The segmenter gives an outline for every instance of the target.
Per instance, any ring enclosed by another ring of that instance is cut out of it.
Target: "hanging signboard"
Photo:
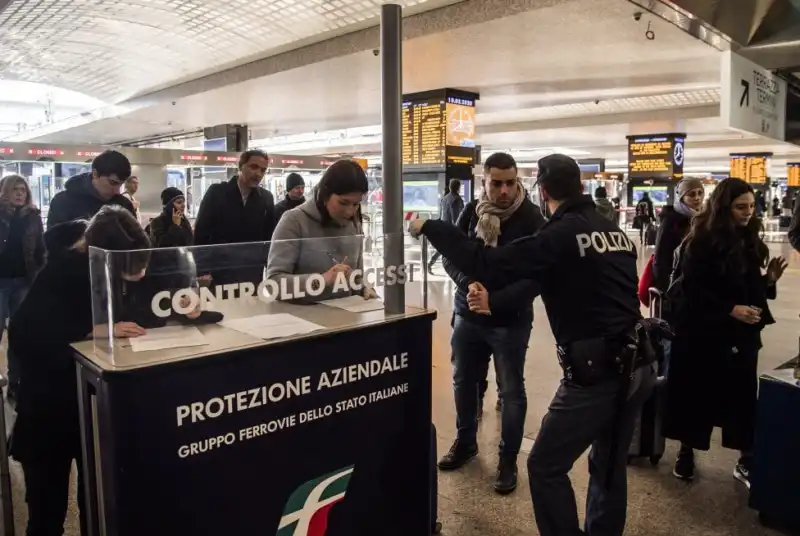
[[[726,127],[782,141],[785,141],[787,86],[786,81],[764,68],[728,50],[722,56],[721,104],[720,109],[721,117]]]

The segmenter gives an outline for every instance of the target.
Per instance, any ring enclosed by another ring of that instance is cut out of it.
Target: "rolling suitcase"
[[[645,233],[645,246],[655,246],[656,242],[658,226],[652,223],[647,226]]]
[[[638,458],[648,458],[652,465],[658,465],[665,451],[666,440],[662,433],[662,420],[666,388],[666,379],[662,374],[664,361],[662,352],[659,352],[659,375],[652,394],[644,404],[636,418],[634,431],[632,440],[628,450],[628,462]],[[662,294],[656,288],[650,288],[650,317],[655,318],[661,318]]]

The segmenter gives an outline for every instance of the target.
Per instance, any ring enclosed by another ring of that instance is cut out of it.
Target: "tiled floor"
[[[629,468],[629,502],[627,535],[632,536],[751,536],[776,534],[759,526],[755,513],[747,508],[747,493],[730,475],[738,454],[720,449],[718,435],[711,452],[699,454],[699,474],[695,483],[688,485],[671,477],[671,463],[675,454],[675,445],[670,443],[664,461],[655,469],[646,462]],[[504,497],[496,495],[491,488],[496,461],[496,450],[499,437],[499,416],[494,409],[496,394],[489,389],[480,436],[481,453],[478,458],[459,472],[440,474],[440,518],[444,525],[444,534],[455,536],[516,536],[537,534],[530,499],[524,456],[520,460],[520,486],[514,494]],[[445,277],[434,276],[430,284],[431,305],[439,308],[434,340],[434,420],[438,428],[438,447],[441,454],[449,447],[455,431],[455,422],[449,358],[450,312],[452,285]],[[541,302],[536,302],[536,316],[526,366],[528,409],[525,446],[528,451],[560,377],[560,372],[553,350],[553,340]],[[779,324],[766,329],[760,363],[762,370],[768,370],[797,354],[800,293],[800,257],[793,252],[790,257],[792,266],[779,287],[779,298],[771,309]],[[26,515],[21,472],[18,465],[12,464],[17,534],[22,534]],[[581,513],[587,485],[586,460],[581,459],[571,473]],[[66,536],[78,536],[75,507],[73,502],[66,528]],[[773,244],[775,253],[786,247]]]

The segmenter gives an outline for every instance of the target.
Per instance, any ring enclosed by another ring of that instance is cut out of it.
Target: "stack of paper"
[[[247,334],[257,338],[270,339],[288,337],[325,329],[324,327],[286,313],[267,314],[238,319],[226,320],[219,323],[221,326]]]
[[[383,310],[384,306],[383,302],[377,299],[365,300],[363,297],[356,295],[341,298],[328,300],[320,302],[325,305],[341,309],[355,313],[361,313],[379,310]]]
[[[195,326],[167,326],[167,327],[148,329],[146,334],[142,336],[129,339],[133,352],[161,350],[171,348],[200,346],[208,344],[204,335]]]

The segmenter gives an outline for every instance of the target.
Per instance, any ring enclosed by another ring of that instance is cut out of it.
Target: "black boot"
[[[744,484],[750,490],[750,476],[752,465],[752,456],[746,455],[741,456],[734,469],[733,475],[735,479]]]
[[[498,464],[497,475],[493,487],[498,494],[505,495],[514,491],[517,486],[517,479],[518,473],[516,461],[516,458],[501,458]]]
[[[451,471],[456,470],[462,467],[471,460],[477,456],[478,452],[477,444],[468,445],[456,439],[448,452],[437,463],[438,468],[443,471]]]

